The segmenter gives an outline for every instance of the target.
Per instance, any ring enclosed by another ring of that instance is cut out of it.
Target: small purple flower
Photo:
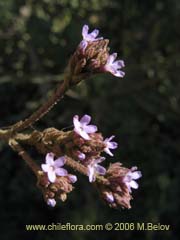
[[[86,157],[87,156],[83,153],[79,151],[78,150],[77,154],[80,161],[83,161]]]
[[[98,164],[99,163],[100,163],[106,159],[103,157],[99,157],[101,158],[95,159],[87,166],[88,168],[89,183],[90,182],[94,182],[96,178],[96,174],[103,175],[105,175],[106,171],[106,169]]]
[[[54,159],[54,154],[52,153],[47,153],[46,158],[46,164],[42,164],[41,167],[43,171],[47,173],[49,181],[53,183],[56,179],[56,175],[59,176],[67,176],[68,174],[67,170],[63,169],[65,168],[60,168],[64,165],[65,161],[65,157],[64,156],[60,157],[55,160]]]
[[[75,183],[77,180],[77,176],[75,175],[69,174],[68,177],[71,183]]]
[[[124,61],[122,60],[115,61],[116,57],[117,57],[117,53],[114,53],[110,55],[109,56],[106,63],[103,67],[104,71],[109,72],[115,76],[118,77],[124,77],[125,73],[122,71],[120,69],[125,66]]]
[[[87,134],[91,133],[95,133],[97,131],[97,127],[94,125],[87,125],[90,123],[91,119],[92,118],[88,115],[84,115],[79,121],[79,116],[77,115],[76,114],[73,118],[74,130],[76,133],[86,140],[90,140],[90,136]]]
[[[104,142],[106,146],[104,150],[105,152],[111,156],[113,156],[112,151],[111,153],[110,149],[116,149],[118,146],[119,145],[115,142],[111,142],[111,141],[115,136],[114,135],[109,138],[106,138],[104,141]]]
[[[103,39],[102,37],[96,38],[98,36],[99,32],[99,31],[98,29],[94,29],[91,33],[87,33],[89,32],[89,27],[88,25],[84,25],[82,29],[82,32],[83,40],[88,41],[90,42],[99,40]]]
[[[137,189],[139,185],[138,184],[136,181],[133,181],[138,179],[142,176],[141,171],[136,171],[137,169],[137,167],[132,167],[127,173],[124,177],[123,181],[126,185],[130,193],[131,193],[131,188]]]
[[[55,207],[56,203],[55,199],[51,198],[50,197],[47,201],[47,205],[52,206],[50,207]]]
[[[90,33],[88,33],[89,29],[89,26],[88,25],[84,25],[82,29],[82,32],[83,40],[80,42],[79,47],[82,51],[83,53],[86,48],[88,44],[88,42],[92,42],[94,41],[101,40],[104,38],[102,37],[97,38],[98,34],[99,34],[99,30],[97,29],[94,30]]]

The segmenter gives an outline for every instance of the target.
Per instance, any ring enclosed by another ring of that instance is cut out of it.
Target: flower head
[[[104,142],[106,146],[104,150],[105,152],[111,156],[113,156],[112,151],[111,153],[110,149],[116,149],[118,146],[119,145],[115,142],[111,142],[111,141],[115,136],[114,135],[109,138],[106,138],[104,141]]]
[[[117,57],[117,53],[114,53],[110,55],[109,56],[106,63],[103,67],[104,71],[109,72],[113,75],[117,77],[124,77],[125,73],[122,71],[120,69],[125,66],[125,65],[123,60],[119,60],[115,61],[115,60]]]
[[[136,181],[133,181],[138,179],[142,176],[141,171],[136,171],[137,169],[137,167],[132,167],[127,173],[124,177],[123,180],[127,187],[129,191],[130,192],[131,192],[131,188],[137,189],[139,185],[138,184]]]
[[[87,125],[90,123],[91,119],[92,118],[88,115],[84,115],[79,121],[79,116],[77,115],[75,115],[73,119],[74,129],[75,132],[79,135],[86,140],[90,140],[90,136],[87,134],[91,133],[95,133],[97,131],[97,127],[94,125]]]
[[[88,168],[89,183],[90,182],[94,182],[96,178],[96,174],[103,175],[105,175],[106,171],[106,169],[98,164],[99,163],[100,163],[106,159],[103,157],[99,157],[101,158],[95,159],[87,166]]]
[[[46,164],[42,164],[41,167],[43,171],[47,173],[49,181],[53,183],[55,182],[56,178],[56,176],[67,176],[68,174],[67,170],[63,169],[65,168],[60,168],[64,165],[65,161],[65,157],[64,156],[60,157],[55,160],[54,159],[54,154],[52,153],[47,153],[46,158]]]

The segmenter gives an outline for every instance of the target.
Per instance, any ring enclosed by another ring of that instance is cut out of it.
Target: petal
[[[137,189],[139,185],[138,184],[136,181],[132,180],[129,184],[131,188]]]
[[[83,128],[86,133],[94,133],[98,130],[97,127],[98,126],[92,125],[86,125],[88,126],[84,126]]]
[[[119,61],[115,61],[113,64],[113,66],[117,69],[121,69],[119,68],[125,67],[124,61],[122,60],[117,60]]]
[[[83,52],[84,52],[88,44],[86,40],[82,40],[79,45],[79,49]]]
[[[91,116],[87,115],[85,115],[81,118],[80,123],[84,125],[88,125],[89,124],[91,120]]]
[[[101,175],[105,175],[106,171],[107,170],[103,167],[99,165],[96,165],[95,170],[96,168],[96,173],[100,174]]]
[[[69,181],[70,179],[71,183],[75,183],[77,180],[77,176],[73,175],[69,175]]]
[[[94,173],[94,167],[88,165],[88,170],[89,182],[93,182],[95,180]]]
[[[79,116],[77,115],[76,114],[73,118],[73,124],[75,129],[79,129],[81,125],[79,121]]]
[[[107,64],[111,65],[113,63],[117,56],[117,53],[114,53],[110,55],[109,56],[107,60]]]
[[[67,176],[68,174],[67,170],[63,168],[59,168],[55,169],[55,174],[58,176]]]
[[[109,155],[111,156],[115,156],[113,154],[109,149],[110,148],[105,148],[104,151],[105,152]]]
[[[112,135],[111,137],[105,139],[104,142],[109,142],[116,136]]]
[[[52,153],[47,153],[46,156],[46,164],[53,165],[54,165],[54,153],[50,152]]]
[[[86,38],[87,34],[88,36],[89,26],[88,25],[84,25],[82,29],[82,34],[83,38]]]
[[[118,70],[114,73],[112,73],[114,76],[119,77],[124,77],[125,76],[125,72]]]
[[[53,181],[54,183],[56,179],[56,175],[55,172],[51,170],[52,171],[49,171],[47,172],[49,181],[53,183]]]
[[[80,136],[86,140],[90,140],[90,137],[89,136],[85,131],[81,130],[77,132]]]
[[[44,172],[48,172],[50,167],[48,164],[41,164],[41,167]]]
[[[47,201],[47,205],[52,206],[50,207],[54,207],[56,204],[56,203],[55,199],[51,198],[53,199],[48,199]]]
[[[94,39],[98,36],[99,32],[99,30],[97,29],[93,30],[89,35],[92,39]]]
[[[116,149],[118,146],[119,145],[115,142],[108,142],[107,144],[108,148],[112,149]]]
[[[131,177],[132,175],[132,179],[140,179],[138,178],[142,177],[142,175],[141,171],[134,171],[136,172],[132,172]]]
[[[94,160],[95,165],[96,164],[103,162],[106,158],[104,157],[100,157]]]
[[[54,166],[57,168],[63,166],[66,160],[64,156],[57,158],[54,162]]]

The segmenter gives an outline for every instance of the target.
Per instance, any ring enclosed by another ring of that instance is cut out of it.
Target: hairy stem
[[[66,83],[66,81],[64,81],[56,90],[46,102],[36,111],[29,117],[23,121],[19,122],[19,124],[17,124],[13,127],[13,131],[16,132],[21,131],[27,128],[32,125],[37,121],[41,119],[44,115],[48,113],[51,109],[64,95],[68,88],[68,86]]]
[[[30,156],[21,146],[16,140],[12,139],[10,139],[9,142],[10,147],[15,151],[18,152],[18,153],[31,169],[36,176],[37,176],[38,172],[40,169],[39,167]]]

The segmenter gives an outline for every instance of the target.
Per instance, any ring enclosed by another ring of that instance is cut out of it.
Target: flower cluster
[[[102,197],[105,202],[111,207],[116,208],[119,206],[126,208],[131,208],[130,201],[132,198],[131,194],[132,192],[131,188],[137,189],[138,188],[138,184],[135,180],[139,179],[142,175],[140,171],[137,171],[137,167],[133,167],[130,169],[122,167],[122,164],[118,162],[111,164],[108,169],[104,180],[105,183],[102,184],[101,182],[97,183],[97,186]]]
[[[62,168],[66,161],[65,156],[60,157],[55,160],[54,159],[55,155],[51,152],[52,153],[47,153],[46,158],[46,164],[42,164],[41,167],[43,171],[43,182],[42,180],[42,176],[40,183],[41,187],[45,187],[45,199],[48,205],[52,206],[53,208],[56,204],[55,195],[57,195],[57,191],[59,194],[59,198],[64,201],[66,197],[66,193],[71,192],[72,188],[71,184],[76,182],[78,178],[74,175],[70,174],[69,175],[66,169]],[[46,177],[44,174],[47,174],[47,179]]]
[[[96,29],[89,33],[89,27],[88,25],[84,25],[82,29],[82,35],[83,39],[78,46],[69,63],[69,70],[71,74],[73,77],[73,83],[77,83],[78,79],[80,79],[85,78],[94,73],[103,73],[108,72],[115,76],[120,78],[124,77],[125,73],[121,70],[125,65],[123,60],[116,60],[117,56],[117,53],[109,54],[109,48],[108,46],[109,40],[102,37],[98,37],[99,31],[100,30]]]
[[[113,135],[108,138],[103,138],[102,134],[97,132],[98,128],[94,125],[90,124],[92,118],[88,115],[84,115],[81,119],[77,114],[73,118],[73,123],[74,127],[73,130],[66,133],[53,130],[53,141],[55,144],[57,137],[57,142],[55,147],[61,155],[61,156],[54,160],[55,155],[51,152],[46,154],[46,163],[41,165],[42,170],[48,182],[47,186],[49,192],[49,184],[51,187],[51,192],[55,188],[51,186],[55,184],[58,191],[63,189],[63,194],[66,194],[72,190],[72,184],[76,182],[77,178],[75,175],[69,174],[66,169],[62,168],[66,163],[66,158],[69,157],[75,160],[86,168],[86,174],[88,177],[90,183],[95,183],[99,190],[103,198],[109,206],[114,207],[122,206],[123,207],[130,208],[131,192],[131,188],[137,189],[138,187],[136,180],[141,177],[141,172],[135,167],[129,169],[125,168],[119,163],[110,164],[112,165],[107,169],[100,164],[107,159],[101,154],[105,153],[112,157],[113,155],[112,151],[118,147],[118,144],[113,140],[115,136]],[[48,205],[55,206],[56,195],[47,194],[46,190],[46,201]],[[52,140],[48,137],[52,134],[46,133],[44,137],[45,142]],[[56,184],[61,181],[60,185]],[[65,192],[64,189],[68,189]]]

